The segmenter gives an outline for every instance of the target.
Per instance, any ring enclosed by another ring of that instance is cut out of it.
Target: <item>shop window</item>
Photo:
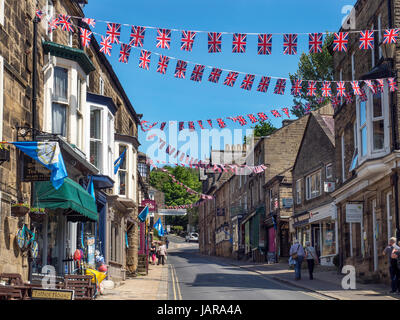
[[[336,241],[335,226],[335,222],[330,220],[326,221],[322,221],[322,256],[333,255],[337,254],[336,253]]]
[[[101,114],[101,110],[92,108],[90,114],[90,161],[95,167],[100,168],[101,163],[102,149],[102,141]]]
[[[313,199],[320,196],[321,194],[321,171],[319,171],[315,173],[306,177],[306,199],[308,200]]]

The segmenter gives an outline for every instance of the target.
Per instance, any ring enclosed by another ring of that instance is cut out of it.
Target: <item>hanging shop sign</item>
[[[363,212],[363,204],[353,204],[350,203],[346,204],[346,223],[360,223],[362,222]]]
[[[187,214],[187,210],[185,209],[160,209],[158,213],[158,215],[163,216],[179,216],[183,216]]]
[[[155,200],[145,199],[143,200],[142,201],[142,205],[143,207],[147,206],[149,208],[149,212],[154,213],[152,212],[156,212],[157,208],[157,206]]]

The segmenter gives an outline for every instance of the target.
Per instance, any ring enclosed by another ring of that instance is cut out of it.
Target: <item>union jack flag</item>
[[[333,97],[332,99],[331,97],[331,103],[333,108],[335,109],[340,103],[339,99],[337,97]]]
[[[49,33],[50,33],[57,29],[58,27],[58,18],[56,18],[52,19],[50,22],[49,20],[48,29]]]
[[[349,32],[342,32],[338,33],[334,33],[334,40],[333,42],[334,46],[333,51],[342,52],[342,51],[347,52],[348,44],[348,40]]]
[[[323,38],[323,34],[321,33],[313,33],[309,34],[309,52],[312,53],[322,53]]]
[[[264,115],[266,114],[262,112],[259,112],[258,115],[260,119],[261,122],[268,120],[268,116]]]
[[[211,53],[217,53],[221,52],[222,40],[222,35],[221,33],[209,32],[208,35],[208,52]]]
[[[94,28],[95,28],[96,22],[96,20],[91,18],[83,18],[82,21],[88,25]]]
[[[180,78],[185,79],[185,75],[187,66],[187,62],[182,60],[178,60],[177,63],[175,72],[175,76],[176,78]]]
[[[218,82],[222,73],[222,70],[217,68],[213,68],[209,76],[208,81],[215,83],[219,83]]]
[[[271,110],[271,113],[276,117],[281,117],[281,114],[276,110]]]
[[[205,67],[204,65],[200,65],[196,64],[194,68],[190,79],[191,80],[198,82],[202,81],[203,74],[205,69]]]
[[[195,130],[195,126],[193,121],[189,121],[188,123],[189,129],[190,131],[194,131]]]
[[[282,108],[282,111],[286,114],[289,119],[290,117],[289,109],[287,108]]]
[[[61,28],[63,31],[74,32],[74,30],[71,21],[71,17],[67,15],[59,14],[59,16],[57,24],[59,26],[61,26]]]
[[[247,123],[246,119],[242,116],[239,116],[235,119],[238,121],[241,126],[243,126],[247,124]]]
[[[121,43],[121,47],[120,51],[119,62],[126,63],[128,63],[129,58],[131,50],[132,47],[128,44]]]
[[[304,108],[305,114],[309,114],[311,111],[311,104],[309,103],[308,102],[305,106],[305,110]]]
[[[160,126],[160,130],[162,130],[163,131],[167,123],[166,122],[162,122]]]
[[[374,31],[366,30],[368,31],[361,31],[360,34],[360,42],[359,49],[367,50],[370,49],[374,49]]]
[[[170,49],[171,35],[171,30],[169,29],[157,29],[157,39],[156,37],[157,42],[156,46],[157,48]]]
[[[211,128],[213,127],[212,122],[212,120],[211,119],[207,120],[207,121]]]
[[[346,93],[345,96],[345,100],[347,104],[351,104],[353,101],[353,99],[350,93]]]
[[[272,51],[272,35],[270,34],[259,34],[258,37],[258,54],[261,55],[271,55]]]
[[[102,52],[107,55],[111,56],[112,44],[110,42],[110,36],[104,37],[105,36],[101,36],[101,40],[100,44],[101,48],[100,47],[100,52]]]
[[[363,82],[365,82],[372,92],[374,94],[378,93],[377,92],[377,86],[371,81],[373,80],[366,80]]]
[[[226,78],[223,84],[228,86],[233,87],[237,79],[238,75],[238,74],[239,73],[231,71],[233,72],[229,72],[229,73]]]
[[[115,43],[119,44],[120,42],[121,28],[121,24],[113,23],[109,23],[108,22],[107,27],[106,35],[110,36],[110,42],[111,44]]]
[[[196,35],[196,32],[190,31],[182,31],[181,48],[181,50],[188,51],[192,51],[193,46]]]
[[[253,114],[249,114],[247,115],[251,122],[254,123],[258,122],[258,120]]]
[[[277,94],[283,95],[285,91],[286,87],[286,79],[278,79],[274,90],[274,93]]]
[[[319,97],[318,99],[317,97],[317,104],[323,104],[325,100],[323,97]]]
[[[184,129],[184,122],[179,122],[179,131],[180,131]]]
[[[240,88],[247,90],[251,90],[252,88],[255,77],[255,75],[247,74],[243,80],[242,84],[241,84]]]
[[[301,92],[302,88],[302,80],[296,79],[295,78],[293,82],[292,80],[292,85],[291,94],[294,96],[299,96]]]
[[[139,67],[145,69],[145,70],[149,70],[151,58],[151,52],[145,50],[141,50],[141,54],[139,59],[140,63],[139,62]]]
[[[234,35],[233,33],[232,52],[235,53],[244,53],[246,50],[247,35],[246,34],[242,34],[236,33]]]
[[[376,79],[377,83],[377,92],[382,92],[383,94],[384,90],[384,79]]]
[[[84,48],[89,47],[91,41],[92,33],[92,32],[88,30],[83,28],[79,28],[80,30],[80,36],[82,45]]]
[[[219,119],[221,118],[217,119],[217,122],[220,127],[221,128],[225,128],[226,127],[226,123],[222,120],[224,119]]]
[[[360,98],[361,101],[364,102],[368,100],[368,97],[364,90],[361,88],[360,91],[361,91]]]
[[[346,94],[345,82],[344,81],[340,81],[338,82],[337,83],[337,96],[344,97]]]
[[[399,35],[400,29],[389,29],[384,31],[383,40],[383,44],[390,44],[397,43]]]
[[[166,56],[160,55],[158,65],[157,72],[158,72],[162,74],[166,74],[167,69],[170,59],[170,58]]]
[[[260,81],[257,91],[265,93],[267,92],[270,84],[271,77],[267,77],[263,76]]]
[[[146,28],[141,26],[132,26],[131,29],[130,39],[129,44],[136,47],[143,47],[144,40]]]
[[[391,92],[394,92],[398,90],[397,82],[396,82],[395,78],[388,78],[388,82],[389,86]]]
[[[322,89],[322,96],[325,97],[330,97],[332,96],[331,87],[331,82],[328,81],[324,81],[323,84],[321,91]]]
[[[317,85],[316,81],[308,81],[307,96],[312,96],[310,97],[316,96],[317,87],[315,86]]]
[[[296,34],[284,34],[284,54],[287,55],[296,55],[297,53],[297,41],[298,35]]]
[[[40,19],[42,19],[43,15],[43,11],[41,10],[36,10],[35,14],[37,18],[38,17]]]
[[[204,129],[202,122],[202,120],[197,120],[198,123],[201,129]]]
[[[354,93],[354,95],[359,96],[363,95],[362,94],[361,89],[359,83],[359,81],[351,81],[351,83]]]

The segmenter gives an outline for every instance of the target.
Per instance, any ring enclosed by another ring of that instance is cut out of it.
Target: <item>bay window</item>
[[[64,68],[59,67],[55,67],[54,70],[53,95],[52,96],[52,133],[60,135],[66,137],[67,133],[67,129],[66,125],[67,121],[68,95],[68,70]]]

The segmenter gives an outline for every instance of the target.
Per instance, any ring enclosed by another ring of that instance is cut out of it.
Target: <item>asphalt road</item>
[[[200,255],[197,243],[185,243],[184,239],[170,235],[169,237],[170,242],[168,252],[167,264],[168,262],[169,282],[168,295],[170,300],[310,300],[327,299],[314,293],[304,291],[253,272],[240,268],[218,258]]]

